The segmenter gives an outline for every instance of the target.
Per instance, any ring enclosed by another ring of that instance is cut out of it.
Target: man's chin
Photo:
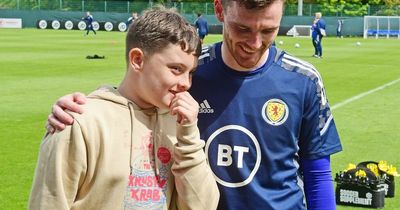
[[[241,56],[236,56],[235,59],[236,63],[241,67],[247,69],[255,69],[260,63],[261,58],[259,53],[254,53],[256,54],[248,54]]]
[[[241,67],[247,69],[253,69],[257,66],[257,62],[256,61],[254,62],[247,60],[242,59],[242,60],[237,61],[237,64]]]
[[[245,68],[254,68],[259,60],[254,58],[258,55],[252,54],[254,55],[244,54],[246,55],[236,56],[234,57],[237,64],[242,67]]]

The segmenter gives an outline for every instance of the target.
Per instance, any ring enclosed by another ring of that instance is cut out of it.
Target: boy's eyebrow
[[[188,67],[184,64],[179,62],[170,62],[172,63],[168,63],[168,65],[173,66],[186,67],[184,68]]]
[[[189,69],[189,67],[183,63],[177,62],[172,62],[166,65],[171,66],[177,66],[187,71],[192,71],[192,69]]]
[[[180,66],[184,68],[184,69],[188,69],[188,73],[192,73],[196,71],[198,65],[196,65],[191,69],[189,69],[188,68],[188,66],[185,66],[187,65],[181,63]]]

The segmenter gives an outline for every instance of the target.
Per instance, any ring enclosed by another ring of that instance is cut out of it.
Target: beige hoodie
[[[156,109],[142,110],[133,103],[120,95],[114,88],[105,86],[89,95],[82,115],[72,113],[75,119],[74,123],[61,132],[46,136],[40,147],[39,157],[29,203],[29,209],[44,209],[48,210],[79,209],[86,210],[113,209],[199,209],[209,210],[216,209],[219,198],[218,188],[206,160],[203,149],[204,141],[200,140],[199,132],[195,124],[184,126],[177,123],[175,117],[171,116],[167,110],[163,111]]]

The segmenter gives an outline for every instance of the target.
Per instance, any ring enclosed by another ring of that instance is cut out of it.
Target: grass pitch
[[[0,209],[26,209],[40,142],[45,130],[44,125],[53,103],[62,95],[76,91],[88,93],[102,84],[118,85],[125,72],[124,43],[125,33],[117,32],[100,32],[96,35],[83,36],[84,32],[79,31],[24,29],[0,29],[0,86],[2,91],[0,97]],[[400,170],[400,120],[399,98],[400,88],[400,70],[399,65],[400,39],[377,39],[347,38],[343,39],[331,38],[323,38],[324,55],[322,59],[312,58],[313,48],[310,39],[304,38],[278,37],[276,41],[278,47],[315,65],[322,74],[329,100],[342,141],[344,151],[331,157],[333,174],[346,168],[348,163],[356,163],[368,160],[386,160]],[[400,209],[400,176],[396,180],[396,198],[385,198],[385,209]],[[220,35],[206,36],[205,43],[211,43],[223,39]],[[103,60],[87,60],[86,56],[96,54],[107,58]],[[352,207],[338,206],[338,209],[356,209]],[[301,46],[295,49],[296,43]],[[278,41],[284,41],[281,46]],[[393,81],[391,85],[383,86]],[[360,47],[355,43],[360,42]]]

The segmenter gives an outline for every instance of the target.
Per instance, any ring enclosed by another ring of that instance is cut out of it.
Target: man
[[[317,58],[322,58],[322,39],[325,35],[326,37],[326,24],[324,20],[323,18],[322,20],[322,13],[318,12],[316,13],[315,14],[315,18],[312,25],[311,29],[312,31],[312,41],[315,51],[313,56]]]
[[[277,35],[283,12],[284,0],[278,0],[236,0],[214,0],[216,18],[223,23],[223,42],[214,44],[203,51],[198,68],[193,77],[193,84],[190,92],[200,104],[198,125],[202,139],[206,141],[206,152],[210,166],[218,183],[221,195],[218,209],[225,210],[247,209],[280,210],[306,209],[304,202],[305,195],[308,210],[322,209],[327,210],[335,209],[334,193],[330,167],[330,155],[342,150],[320,75],[313,66],[271,46]],[[54,128],[62,129],[64,125],[59,120],[68,123],[73,121],[62,109],[66,108],[81,112],[78,104],[85,102],[81,94],[66,95],[58,101],[53,108],[53,114],[49,116],[49,122]]]
[[[198,17],[195,22],[195,27],[196,27],[200,38],[202,43],[206,35],[208,35],[208,29],[207,20],[203,17],[201,13],[198,13],[197,15]]]
[[[58,210],[125,209],[192,209],[211,210],[217,207],[219,195],[217,184],[207,163],[203,149],[204,145],[197,128],[198,104],[187,91],[191,85],[192,73],[196,68],[201,49],[200,41],[196,31],[187,21],[174,10],[154,9],[145,12],[129,29],[126,39],[126,52],[127,70],[124,78],[118,88],[103,86],[88,96],[88,102],[84,106],[85,111],[82,115],[74,114],[75,122],[63,131],[47,135],[42,142],[28,209]]]
[[[138,16],[137,12],[132,12],[130,17],[128,19],[126,23],[127,29],[128,31],[128,29],[131,23],[132,24],[138,17]]]
[[[86,34],[84,35],[88,35],[90,31],[94,31],[93,32],[96,36],[96,32],[93,27],[93,21],[94,21],[93,17],[89,11],[87,12],[86,13],[86,17],[82,18],[86,23]]]
[[[337,22],[337,38],[343,38],[342,32],[343,28],[344,20],[340,19],[338,19]]]

